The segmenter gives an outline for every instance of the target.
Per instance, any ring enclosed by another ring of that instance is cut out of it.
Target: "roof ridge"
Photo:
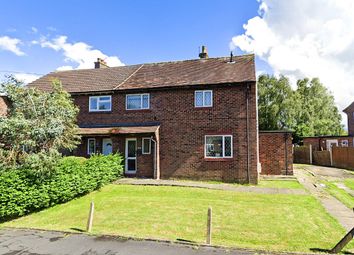
[[[115,87],[112,89],[114,90],[121,86],[123,84],[127,81],[135,74],[145,65],[143,64],[142,63],[140,67],[139,67],[131,74],[119,84]]]

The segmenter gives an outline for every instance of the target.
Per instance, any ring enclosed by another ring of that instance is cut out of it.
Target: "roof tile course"
[[[234,62],[230,63],[230,58],[226,57],[167,62],[138,65],[93,69],[75,70],[49,73],[28,85],[32,87],[37,87],[43,90],[47,91],[51,90],[51,83],[53,79],[58,79],[62,82],[64,89],[71,93],[90,92],[153,88],[176,87],[182,86],[199,85],[229,83],[237,83],[249,81],[256,81],[254,59],[254,55],[245,55],[243,56],[236,56],[233,58]]]

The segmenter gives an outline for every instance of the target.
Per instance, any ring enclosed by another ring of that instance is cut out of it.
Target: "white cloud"
[[[18,56],[22,56],[26,54],[22,51],[21,50],[18,45],[23,43],[20,41],[22,40],[15,38],[11,38],[7,36],[3,36],[1,37],[0,38],[0,50],[4,50],[9,51],[17,55]]]
[[[246,52],[252,52],[268,63],[272,67],[275,74],[286,74],[293,80],[305,77],[319,77],[323,84],[327,86],[333,93],[341,111],[354,100],[354,21],[354,1],[350,0],[290,0],[286,1],[280,0],[260,0],[259,16],[250,19],[244,26],[245,32],[232,38],[231,48],[237,47]]]
[[[36,27],[31,27],[31,33],[35,34],[39,31],[38,30]]]
[[[101,52],[100,50],[94,49],[89,45],[83,42],[71,43],[67,42],[67,36],[59,36],[51,40],[46,39],[48,38],[43,37],[40,39],[40,43],[41,47],[46,48],[50,48],[56,51],[62,52],[65,57],[65,62],[72,62],[78,65],[74,68],[80,69],[93,68],[94,62],[97,61],[97,58],[101,58],[105,60],[109,66],[120,66],[124,65],[117,56],[108,56]],[[69,66],[60,67],[61,70],[65,69],[68,70]]]
[[[57,68],[56,70],[58,71],[62,71],[73,70],[73,67],[68,65],[64,66],[62,66]]]
[[[32,82],[40,77],[40,75],[31,74],[23,73],[16,73],[18,74],[14,74],[14,76],[17,80],[21,81],[26,84],[30,83],[31,82]]]

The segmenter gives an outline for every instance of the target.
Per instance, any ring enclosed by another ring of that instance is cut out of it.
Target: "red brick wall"
[[[270,175],[293,175],[293,165],[292,142],[292,137],[291,133],[277,132],[264,132],[260,131],[259,136],[259,154],[261,166],[261,174]]]
[[[348,124],[348,132],[349,136],[354,136],[354,115],[353,117],[354,109],[354,103],[352,103],[347,109],[346,107],[345,113],[347,114],[348,120],[347,118]]]
[[[5,116],[7,114],[8,106],[8,102],[6,98],[2,96],[0,96],[0,116]]]
[[[238,84],[240,85],[203,87],[203,89],[213,89],[213,108],[194,108],[194,92],[197,88],[188,88],[157,90],[150,91],[150,110],[132,111],[125,110],[125,92],[117,92],[112,95],[112,113],[88,113],[89,95],[75,95],[75,102],[80,108],[78,119],[79,125],[105,124],[109,125],[115,123],[129,123],[160,122],[160,160],[161,178],[219,179],[217,180],[247,182],[247,148],[246,115],[246,84]],[[211,161],[204,158],[204,135],[212,133],[229,134],[233,135],[233,159]],[[249,105],[250,131],[250,176],[252,184],[258,181],[257,165],[257,138],[256,88],[255,83],[250,83],[251,88]],[[117,141],[119,147],[124,146],[124,142]]]

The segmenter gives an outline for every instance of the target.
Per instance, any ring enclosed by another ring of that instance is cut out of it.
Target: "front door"
[[[104,138],[102,141],[102,154],[104,155],[108,155],[112,153],[112,139],[108,138]]]
[[[127,138],[126,141],[126,148],[125,153],[126,157],[125,161],[125,173],[128,174],[135,174],[137,170],[137,142],[136,138]]]

